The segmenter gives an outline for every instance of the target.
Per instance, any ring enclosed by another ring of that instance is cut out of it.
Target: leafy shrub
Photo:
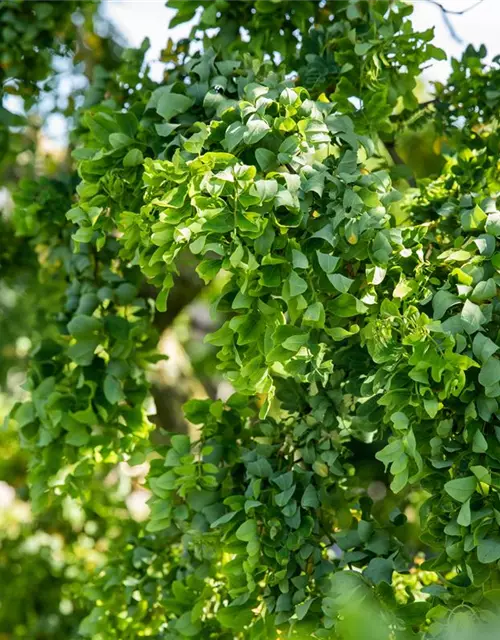
[[[29,454],[32,497],[37,510],[58,504],[67,495],[89,502],[92,478],[122,461],[150,461],[151,514],[147,523],[120,539],[108,563],[87,591],[95,606],[80,627],[80,633],[91,638],[253,638],[443,638],[458,627],[464,610],[471,610],[479,625],[489,623],[497,596],[500,510],[498,482],[500,367],[498,352],[498,161],[498,65],[483,66],[485,51],[468,48],[446,86],[437,85],[433,101],[419,104],[416,78],[425,64],[444,55],[431,44],[432,32],[415,33],[408,18],[412,9],[403,2],[232,3],[171,2],[178,24],[198,16],[191,40],[167,44],[165,82],[150,81],[143,59],[146,48],[124,52],[124,62],[111,73],[104,100],[91,99],[78,114],[73,155],[79,182],[74,195],[69,189],[66,216],[47,216],[48,203],[62,190],[52,183],[20,183],[13,225],[35,250],[42,279],[62,266],[58,303],[46,313],[47,327],[32,357],[28,380],[29,399],[11,412]],[[148,367],[158,359],[156,326],[169,311],[183,269],[194,260],[203,282],[220,281],[209,301],[223,322],[207,339],[217,350],[218,368],[236,391],[227,401],[191,399],[185,410],[193,433],[158,437],[147,414]],[[431,136],[436,163],[412,173],[410,142]]]

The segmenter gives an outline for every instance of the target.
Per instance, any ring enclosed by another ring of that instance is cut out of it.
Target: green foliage
[[[45,80],[51,71],[52,55],[64,53],[65,48],[75,37],[76,29],[71,20],[72,14],[83,5],[77,1],[65,3],[57,8],[49,2],[39,2],[35,4],[25,1],[3,0],[0,6],[1,20],[0,25],[2,36],[2,45],[0,53],[2,83],[6,78],[16,83],[15,90],[11,92],[28,98],[38,93],[37,82]]]
[[[82,589],[89,579],[103,565],[110,540],[126,530],[134,531],[134,524],[126,521],[120,504],[127,482],[103,484],[102,477],[97,476],[88,488],[89,498],[85,506],[67,497],[59,507],[45,511],[38,518],[32,513],[26,481],[26,452],[20,451],[18,435],[12,430],[3,429],[0,436],[3,455],[0,467],[0,477],[7,479],[0,482],[1,509],[0,514],[0,577],[4,586],[0,606],[0,636],[9,639],[40,639],[65,640],[77,637],[79,623],[89,610],[89,603],[83,595]]]
[[[191,40],[167,44],[165,82],[151,82],[143,61],[147,46],[126,52],[118,68],[96,77],[77,118],[72,155],[80,184],[73,191],[73,177],[20,182],[12,221],[17,237],[26,238],[41,284],[50,282],[54,293],[44,312],[26,384],[30,399],[15,406],[11,416],[30,455],[31,494],[35,509],[56,508],[69,496],[89,505],[95,478],[121,461],[149,459],[150,518],[119,539],[106,566],[88,586],[87,597],[95,605],[80,626],[80,635],[95,638],[252,638],[445,638],[460,617],[460,607],[472,607],[480,625],[489,620],[498,593],[500,438],[498,427],[500,384],[498,307],[500,215],[498,211],[498,64],[483,66],[484,51],[467,50],[461,62],[455,60],[449,86],[437,86],[433,104],[419,105],[415,92],[417,75],[429,59],[444,57],[431,43],[433,32],[415,33],[408,18],[412,10],[405,2],[284,2],[230,3],[171,2],[177,25],[197,17]],[[148,366],[158,360],[156,326],[168,311],[181,273],[194,259],[203,282],[224,281],[220,288],[209,289],[211,308],[223,322],[206,340],[216,349],[219,370],[235,391],[228,401],[192,399],[185,407],[191,435],[153,433],[148,414]],[[418,160],[403,168],[397,152],[409,138],[431,142],[438,158],[427,171]],[[359,601],[370,616],[358,617]]]

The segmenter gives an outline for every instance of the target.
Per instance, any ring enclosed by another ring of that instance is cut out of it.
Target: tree
[[[486,624],[492,616],[499,575],[498,414],[500,367],[498,358],[497,237],[499,66],[484,64],[485,50],[470,47],[429,101],[418,101],[417,79],[424,65],[445,55],[432,44],[433,30],[417,33],[410,23],[411,6],[397,0],[314,2],[171,2],[175,25],[196,19],[190,39],[165,46],[165,80],[153,82],[143,61],[147,46],[127,51],[94,76],[84,104],[73,114],[72,159],[66,174],[18,181],[8,228],[30,248],[28,268],[48,296],[39,306],[38,333],[27,374],[29,397],[15,404],[8,422],[17,427],[28,457],[32,507],[41,514],[60,509],[66,499],[100,513],[104,532],[117,522],[101,481],[121,460],[133,465],[149,462],[150,515],[146,523],[125,523],[102,569],[86,587],[87,612],[78,633],[99,640],[118,638],[360,638],[454,637],[470,618]],[[225,401],[213,397],[212,364],[191,369],[180,393],[149,372],[162,367],[158,340],[201,293],[219,323],[206,339],[234,393]],[[6,253],[13,278],[21,278],[14,239]],[[198,395],[202,384],[208,398],[192,397],[185,406],[185,421],[178,420],[178,400]],[[156,419],[148,410],[151,392],[157,403]],[[428,144],[424,163],[414,149]]]

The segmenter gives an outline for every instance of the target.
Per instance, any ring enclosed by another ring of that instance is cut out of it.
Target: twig
[[[453,15],[463,15],[476,7],[481,4],[484,0],[478,0],[472,5],[464,9],[460,10],[452,10],[447,8],[440,3],[436,0],[425,0],[428,2],[438,7],[444,14]]]
[[[472,5],[464,9],[460,10],[452,10],[447,8],[440,3],[436,0],[425,0],[440,9],[442,14],[443,19],[452,37],[456,42],[461,44],[463,40],[458,34],[455,29],[449,17],[451,15],[463,15],[476,7],[481,4],[484,0],[478,0]]]

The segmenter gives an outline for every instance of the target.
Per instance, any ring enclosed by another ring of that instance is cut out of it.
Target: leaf
[[[92,316],[80,315],[75,315],[67,326],[69,333],[78,339],[93,336],[101,327],[101,322],[99,319]]]
[[[201,624],[199,620],[193,621],[192,616],[192,612],[188,611],[175,620],[175,628],[182,636],[187,637],[193,637],[198,635],[201,629]]]
[[[479,562],[483,564],[490,564],[499,560],[500,560],[500,536],[494,536],[487,538],[480,539],[477,545],[477,554]]]
[[[472,292],[471,296],[471,300],[475,302],[483,302],[491,299],[496,296],[497,289],[496,284],[493,278],[489,278],[488,280],[482,281],[478,283]]]
[[[293,105],[299,99],[297,93],[291,88],[285,88],[281,93],[279,97],[279,103],[289,106]]]
[[[479,373],[478,379],[481,385],[485,387],[493,386],[500,381],[500,360],[494,357],[490,357],[483,365]]]
[[[212,528],[216,528],[231,521],[237,514],[237,512],[236,511],[232,511],[225,514],[213,522],[211,523],[210,527]]]
[[[471,521],[470,499],[464,502],[460,510],[459,514],[457,518],[457,523],[462,526],[470,526]]]
[[[90,338],[79,339],[77,343],[68,347],[68,355],[77,365],[84,366],[89,366],[93,360],[95,351],[100,341],[99,337],[88,337]]]
[[[278,184],[276,180],[273,179],[269,180],[258,180],[254,183],[252,187],[252,191],[259,197],[261,202],[264,202],[272,200],[278,192]]]
[[[203,261],[196,267],[196,271],[205,284],[208,284],[220,271],[223,263],[219,260],[212,259],[208,259]],[[158,307],[159,310],[166,310]]]
[[[281,346],[285,349],[296,352],[302,347],[306,345],[309,341],[309,333],[301,333],[303,334],[298,334],[291,336],[287,338],[283,341]]]
[[[252,610],[245,606],[236,606],[223,606],[219,608],[216,614],[216,617],[219,623],[225,628],[231,629],[237,632],[243,632],[245,626],[251,624],[254,614]]]
[[[264,120],[257,117],[253,117],[248,120],[246,125],[247,129],[244,135],[244,140],[247,145],[255,144],[261,140],[271,129],[268,123]]]
[[[407,429],[409,425],[409,421],[406,415],[402,412],[396,412],[391,415],[391,419],[396,429],[403,429],[401,430]]]
[[[433,312],[433,319],[439,320],[443,317],[448,309],[455,305],[460,303],[460,299],[455,295],[448,291],[442,289],[437,292],[434,296],[432,302]]]
[[[123,167],[132,167],[137,166],[143,164],[144,159],[142,152],[138,149],[132,149],[128,151],[123,160]]]
[[[294,268],[304,269],[308,268],[309,264],[307,257],[301,252],[293,248],[292,253],[292,264]]]
[[[477,484],[477,479],[473,476],[466,476],[468,477],[458,478],[447,482],[444,486],[445,491],[455,500],[462,503],[466,502],[475,492]]]
[[[464,305],[461,316],[465,331],[470,334],[474,333],[480,329],[483,324],[485,324],[486,320],[479,306],[467,300]]]
[[[357,153],[351,150],[347,150],[343,155],[339,163],[337,170],[339,174],[355,174],[357,171]]]
[[[391,490],[396,494],[400,492],[404,488],[408,482],[409,472],[407,466],[405,469],[395,475],[390,485]]]
[[[306,488],[303,494],[301,502],[302,507],[307,508],[313,508],[315,509],[319,507],[320,503],[318,498],[317,493],[313,485],[309,484]]]
[[[491,340],[482,333],[477,333],[474,338],[473,345],[473,352],[476,357],[484,363],[497,351],[499,347]]]
[[[134,139],[123,133],[118,132],[114,133],[111,133],[109,137],[109,142],[114,149],[117,149],[128,146],[134,143]]]
[[[322,270],[327,274],[329,274],[333,272],[337,266],[339,262],[340,258],[318,251],[316,253],[318,258],[318,262]]]
[[[292,497],[295,491],[296,487],[294,484],[293,486],[275,495],[274,498],[277,506],[282,507],[288,504]]]
[[[176,434],[171,436],[171,444],[172,448],[178,455],[183,456],[188,455],[191,450],[191,442],[189,436],[178,434]]]
[[[363,303],[352,295],[345,293],[347,294],[342,294],[328,304],[328,309],[335,315],[342,317],[351,317],[366,312],[367,308]]]
[[[394,289],[393,293],[393,297],[399,299],[404,299],[413,290],[406,279],[402,277]]]
[[[372,284],[377,285],[381,284],[385,278],[388,269],[382,267],[376,266],[371,266],[366,268],[367,282]]]
[[[244,136],[247,131],[247,127],[242,123],[237,121],[230,124],[226,130],[225,137],[226,146],[228,151],[231,152],[240,144]]]
[[[263,148],[258,148],[255,152],[256,161],[263,172],[266,172],[273,168],[277,163],[277,159],[275,154],[271,151],[267,149]]]
[[[488,444],[484,436],[480,430],[477,430],[474,435],[473,440],[473,452],[478,453],[485,453],[488,449]]]
[[[68,433],[65,437],[65,441],[69,444],[76,447],[80,447],[84,446],[88,443],[90,439],[90,435],[87,428],[83,424],[79,424],[75,422],[69,429]]]
[[[500,236],[500,212],[496,212],[488,215],[485,225],[485,231],[489,234],[495,236]]]
[[[124,399],[124,397],[120,382],[113,376],[109,375],[106,375],[104,381],[103,388],[104,394],[106,398],[111,404],[115,404],[119,402]]]
[[[314,598],[309,598],[300,604],[295,606],[295,612],[298,620],[302,620],[306,616],[308,612],[310,607],[314,600]]]
[[[86,243],[90,242],[94,234],[94,230],[93,227],[87,227],[81,226],[71,237],[75,242]]]
[[[325,322],[325,313],[324,308],[321,302],[315,302],[307,308],[303,316],[302,321],[304,325],[312,326],[323,327]]]
[[[156,110],[158,114],[168,121],[172,118],[187,111],[194,103],[193,99],[185,95],[169,92],[164,94],[159,98]]]
[[[333,286],[338,292],[343,294],[347,293],[352,284],[355,281],[351,279],[340,274],[326,274],[329,280]]]
[[[249,473],[260,478],[268,478],[272,476],[273,472],[272,466],[270,464],[265,458],[258,458],[257,460],[249,463],[247,467]]]
[[[350,337],[354,335],[358,334],[360,329],[358,325],[354,324],[349,327],[348,330],[341,327],[325,328],[326,333],[335,341],[340,341]]]
[[[472,466],[471,465],[470,469],[475,476],[479,482],[484,483],[488,485],[491,484],[491,475],[489,471],[485,467],[480,465]]]
[[[235,534],[238,539],[245,542],[249,542],[257,538],[257,522],[253,519],[251,519],[246,521],[236,530]]]
[[[373,558],[363,572],[364,576],[376,585],[385,582],[390,585],[392,582],[392,574],[394,569],[392,560],[385,558]]]
[[[477,204],[474,208],[463,212],[461,215],[461,222],[462,226],[465,231],[470,231],[479,229],[483,227],[487,217],[483,210]]]
[[[295,297],[302,294],[306,291],[308,287],[306,281],[302,278],[294,271],[292,271],[288,280],[289,289],[291,297]]]

